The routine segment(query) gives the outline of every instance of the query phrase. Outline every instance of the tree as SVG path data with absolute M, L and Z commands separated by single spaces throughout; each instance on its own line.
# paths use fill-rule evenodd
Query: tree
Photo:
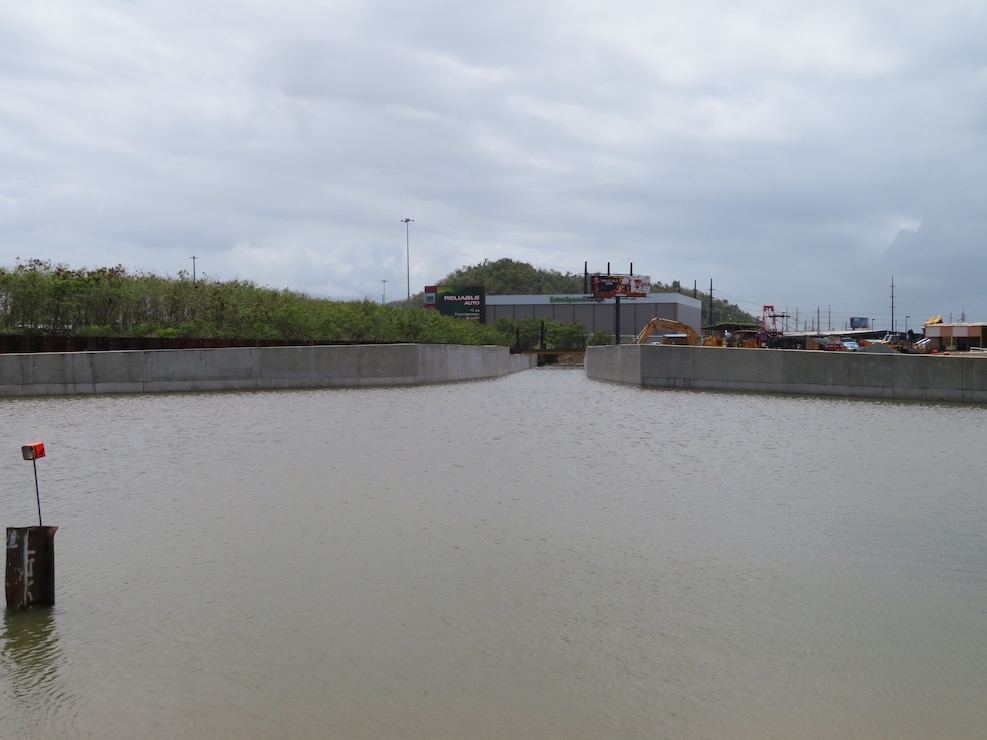
M 562 294 L 582 292 L 582 276 L 574 274 L 536 268 L 528 263 L 516 261 L 509 258 L 505 258 L 492 262 L 486 260 L 479 265 L 463 267 L 451 273 L 436 283 L 443 286 L 464 285 L 483 285 L 488 295 L 522 295 L 555 293 Z

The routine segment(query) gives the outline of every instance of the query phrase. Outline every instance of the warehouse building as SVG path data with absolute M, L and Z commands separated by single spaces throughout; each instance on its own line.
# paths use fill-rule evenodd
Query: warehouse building
M 600 298 L 579 294 L 559 295 L 487 295 L 485 303 L 485 323 L 493 324 L 502 317 L 519 318 L 526 317 L 549 318 L 563 323 L 580 322 L 585 325 L 590 334 L 600 330 L 615 333 L 618 308 L 616 298 Z M 620 333 L 622 337 L 634 337 L 653 317 L 672 319 L 689 325 L 701 334 L 702 304 L 700 300 L 676 293 L 651 293 L 646 296 L 633 298 L 625 297 L 619 299 Z

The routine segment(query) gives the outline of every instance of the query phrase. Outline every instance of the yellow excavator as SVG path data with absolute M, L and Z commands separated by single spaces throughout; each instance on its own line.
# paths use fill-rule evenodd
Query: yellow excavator
M 695 330 L 687 324 L 674 320 L 656 317 L 648 322 L 637 335 L 635 343 L 640 344 L 645 343 L 655 330 L 664 329 L 677 336 L 669 337 L 670 341 L 663 342 L 669 344 L 685 344 L 691 346 L 697 346 L 701 344 L 700 338 Z

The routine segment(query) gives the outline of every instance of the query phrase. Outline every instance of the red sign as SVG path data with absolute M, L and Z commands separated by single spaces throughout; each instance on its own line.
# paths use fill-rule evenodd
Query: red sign
M 32 460 L 45 457 L 45 450 L 43 442 L 35 442 L 22 446 L 22 454 L 24 460 Z

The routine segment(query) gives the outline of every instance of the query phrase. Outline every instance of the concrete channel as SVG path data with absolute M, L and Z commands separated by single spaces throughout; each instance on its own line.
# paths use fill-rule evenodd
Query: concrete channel
M 587 347 L 584 370 L 590 379 L 627 383 L 641 387 L 793 394 L 987 404 L 987 356 L 969 354 L 929 355 L 890 353 L 843 352 L 678 346 L 672 345 L 629 344 Z
M 57 396 L 128 393 L 289 389 L 430 384 L 499 377 L 536 366 L 535 356 L 510 354 L 507 347 L 424 344 L 396 344 L 390 345 L 265 347 L 0 354 L 0 397 Z

